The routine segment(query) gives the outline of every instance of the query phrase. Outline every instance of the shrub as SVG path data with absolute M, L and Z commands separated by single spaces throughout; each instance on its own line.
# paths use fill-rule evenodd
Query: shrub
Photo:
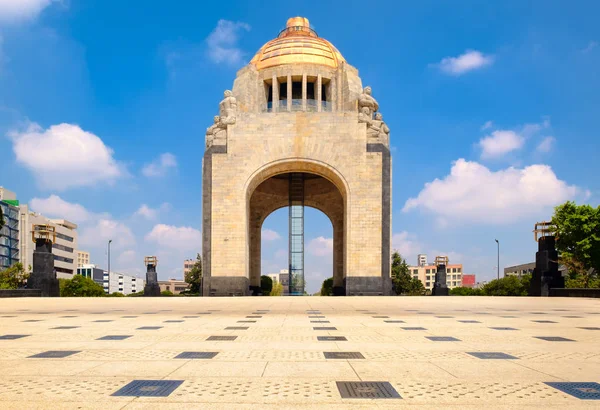
M 66 297 L 100 297 L 105 296 L 105 292 L 102 286 L 95 282 L 91 279 L 80 275 L 74 275 L 73 279 L 67 279 L 64 284 L 61 290 L 61 296 Z

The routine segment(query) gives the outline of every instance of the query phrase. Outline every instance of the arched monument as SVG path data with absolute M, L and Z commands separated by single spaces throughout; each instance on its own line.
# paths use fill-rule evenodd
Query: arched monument
M 334 294 L 339 295 L 389 295 L 392 289 L 390 276 L 391 220 L 391 160 L 389 148 L 389 132 L 370 87 L 363 88 L 357 69 L 349 65 L 334 46 L 311 29 L 306 17 L 289 18 L 285 29 L 261 48 L 247 66 L 238 71 L 232 91 L 227 90 L 219 106 L 219 114 L 206 132 L 206 148 L 203 161 L 203 296 L 250 295 L 259 291 L 261 271 L 261 227 L 267 216 L 279 208 L 288 207 L 290 211 L 290 294 L 299 293 L 303 290 L 304 247 L 303 228 L 304 206 L 320 209 L 331 221 L 333 228 L 333 264 Z

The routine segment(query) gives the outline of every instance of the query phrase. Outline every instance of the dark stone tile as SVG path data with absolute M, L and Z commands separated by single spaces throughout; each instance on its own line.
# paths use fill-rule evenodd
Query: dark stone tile
M 437 318 L 454 318 L 454 316 L 434 316 Z
M 103 323 L 113 322 L 113 320 L 95 320 L 92 322 Z
M 347 341 L 347 338 L 343 336 L 317 336 L 317 340 L 320 341 Z
M 24 322 L 40 322 L 43 320 L 23 320 L 25 321 L 21 321 Z
M 246 316 L 246 318 L 262 318 L 262 316 L 258 315 L 250 315 Z
M 405 323 L 405 321 L 401 320 L 384 320 L 385 323 Z
M 108 336 L 104 336 L 97 339 L 95 340 L 115 340 L 115 341 L 128 339 L 129 338 L 133 336 L 131 335 L 106 335 Z
M 600 384 L 593 382 L 544 382 L 549 386 L 561 391 L 576 398 L 583 400 L 600 400 Z
M 31 336 L 31 335 L 13 334 L 6 334 L 8 335 L 4 335 L 0 336 L 0 340 L 14 340 L 22 338 Z
M 337 328 L 335 327 L 313 327 L 313 330 L 337 330 Z
M 374 318 L 389 318 L 389 316 L 378 315 L 376 316 L 371 316 Z
M 359 352 L 323 352 L 324 354 L 325 359 L 365 359 L 363 355 Z
M 600 330 L 600 327 L 579 327 L 580 329 L 587 330 Z
M 511 331 L 520 330 L 515 328 L 509 327 L 490 327 L 490 329 L 496 330 L 507 331 Z
M 465 352 L 470 355 L 471 355 L 480 359 L 518 359 L 517 357 L 500 352 Z
M 184 320 L 166 320 L 162 323 L 180 323 L 184 322 Z
M 557 322 L 549 320 L 532 320 L 532 322 L 541 323 L 557 323 Z
M 556 342 L 574 342 L 575 340 L 570 339 L 561 337 L 551 336 L 534 336 L 534 338 L 535 338 L 547 341 Z
M 123 316 L 120 318 L 136 318 L 139 316 Z
M 458 320 L 458 322 L 465 323 L 481 323 L 480 321 L 474 320 Z
M 232 341 L 236 340 L 238 336 L 210 336 L 205 340 L 208 341 Z
M 314 315 L 312 316 L 307 316 L 310 318 L 314 318 L 312 319 L 319 318 L 325 318 L 325 316 L 321 315 Z
M 195 352 L 183 352 L 176 356 L 175 359 L 211 359 L 215 357 L 218 353 L 219 352 L 199 352 L 193 351 Z
M 330 321 L 324 320 L 311 320 L 310 323 L 330 323 Z
M 400 327 L 404 330 L 413 331 L 420 331 L 427 330 L 426 328 L 422 327 Z
M 79 351 L 47 351 L 34 355 L 27 357 L 30 358 L 63 358 L 76 354 L 81 352 Z
M 226 327 L 225 330 L 247 330 L 250 328 L 248 327 L 232 326 L 228 326 L 230 327 Z
M 53 330 L 66 330 L 71 329 L 80 328 L 80 326 L 60 326 L 51 328 Z
M 342 399 L 400 399 L 402 398 L 389 382 L 368 382 L 362 381 L 358 382 L 354 381 L 350 382 L 342 382 L 338 381 L 336 383 L 339 392 Z
M 184 382 L 181 380 L 134 380 L 122 388 L 112 394 L 111 396 L 145 397 L 167 397 Z
M 462 341 L 458 339 L 453 337 L 443 336 L 427 336 L 426 338 L 430 340 L 435 342 L 452 341 Z
M 163 328 L 162 326 L 144 326 L 137 328 L 137 330 L 157 330 Z
M 237 323 L 255 323 L 258 321 L 254 320 L 241 320 L 237 321 Z

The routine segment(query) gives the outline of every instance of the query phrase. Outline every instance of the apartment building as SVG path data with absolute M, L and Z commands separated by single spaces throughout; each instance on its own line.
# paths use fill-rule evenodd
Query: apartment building
M 20 235 L 19 212 L 19 203 L 14 192 L 8 190 L 0 186 L 0 205 L 4 220 L 4 225 L 0 232 L 0 270 L 4 270 L 13 264 L 20 261 L 20 249 L 19 245 Z
M 90 256 L 89 252 L 80 250 L 78 250 L 77 253 L 77 266 L 78 268 L 90 264 Z
M 185 274 L 190 273 L 196 261 L 193 259 L 186 259 L 185 261 L 184 259 L 184 264 L 183 268 L 184 276 L 185 278 Z
M 139 292 L 143 290 L 145 285 L 145 280 L 142 279 L 135 276 L 112 271 L 109 274 L 106 270 L 99 268 L 93 264 L 86 264 L 77 268 L 77 274 L 90 278 L 103 287 L 104 291 L 108 294 L 118 292 L 126 295 Z

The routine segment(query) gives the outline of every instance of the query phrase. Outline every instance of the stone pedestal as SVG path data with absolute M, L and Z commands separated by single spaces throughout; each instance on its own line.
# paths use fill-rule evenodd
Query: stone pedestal
M 160 288 L 158 284 L 157 278 L 156 265 L 147 265 L 146 282 L 144 289 L 144 296 L 160 296 L 161 294 Z
M 28 289 L 37 289 L 41 291 L 41 297 L 59 297 L 60 295 L 59 283 L 54 268 L 54 256 L 52 253 L 52 242 L 42 239 L 36 239 L 36 247 L 33 254 L 33 261 L 32 272 L 27 282 Z
M 432 295 L 437 296 L 449 296 L 449 290 L 447 286 L 446 279 L 446 265 L 438 265 L 436 274 L 435 278 L 435 282 L 434 286 L 432 290 Z
M 533 273 L 530 288 L 530 296 L 550 296 L 550 288 L 565 288 L 565 281 L 558 269 L 558 254 L 555 248 L 555 236 L 541 236 L 538 242 L 538 252 L 536 252 L 536 266 Z

